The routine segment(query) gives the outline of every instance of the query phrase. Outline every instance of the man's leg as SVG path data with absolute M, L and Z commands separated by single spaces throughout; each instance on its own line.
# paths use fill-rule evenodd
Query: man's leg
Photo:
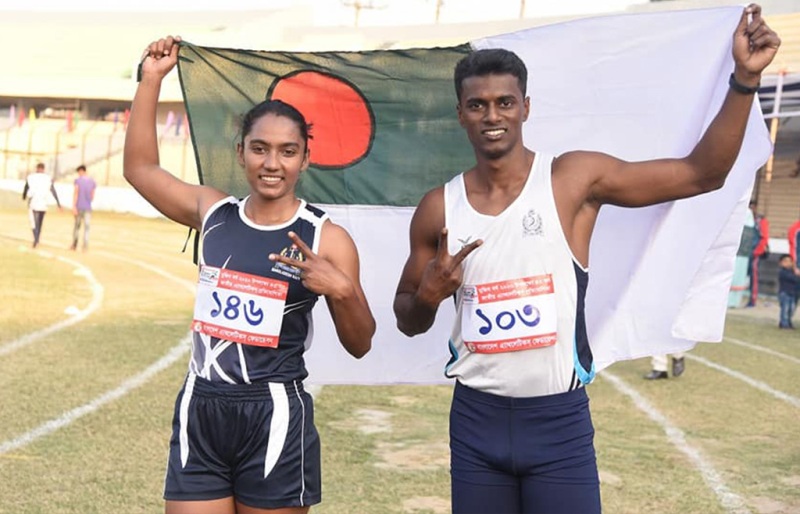
M 790 325 L 790 321 L 792 313 L 791 310 L 791 303 L 789 294 L 784 292 L 779 292 L 779 304 L 780 308 L 779 321 L 779 328 L 788 328 Z
M 759 281 L 758 269 L 760 258 L 759 256 L 753 256 L 752 260 L 750 278 L 750 297 L 747 305 L 751 307 L 756 306 L 758 293 L 758 279 Z
M 668 378 L 668 355 L 659 355 L 651 357 L 651 371 L 643 377 L 649 380 L 664 379 Z
M 509 446 L 510 414 L 506 406 L 496 404 L 495 399 L 502 400 L 502 398 L 468 388 L 457 382 L 453 395 L 450 417 L 451 483 L 452 514 L 521 513 L 519 479 L 507 468 L 511 459 L 511 450 Z
M 35 247 L 37 243 L 37 235 L 35 215 L 33 210 L 29 208 L 28 212 L 29 216 L 29 222 L 31 227 L 33 240 L 33 246 Z
M 672 355 L 672 373 L 674 377 L 679 377 L 684 372 L 685 368 L 685 354 L 681 352 Z
M 522 508 L 520 512 L 556 514 L 599 514 L 601 510 L 600 487 L 593 439 L 594 430 L 589 409 L 589 401 L 584 388 L 555 395 L 522 400 L 531 402 L 529 406 L 520 405 L 514 412 L 515 421 L 513 455 L 522 478 Z
M 32 218 L 33 222 L 33 239 L 34 237 L 33 246 L 34 248 L 38 246 L 45 213 L 45 211 L 31 211 Z
M 78 242 L 81 223 L 81 212 L 79 211 L 74 217 L 73 234 L 73 238 L 71 247 L 72 251 L 77 249 Z
M 84 231 L 83 242 L 83 249 L 84 251 L 88 250 L 89 240 L 89 235 L 91 219 L 91 211 L 84 211 L 81 213 L 83 220 Z

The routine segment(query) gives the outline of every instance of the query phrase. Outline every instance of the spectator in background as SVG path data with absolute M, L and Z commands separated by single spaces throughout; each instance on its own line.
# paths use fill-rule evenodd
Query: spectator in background
M 44 217 L 46 213 L 48 204 L 48 198 L 50 194 L 54 197 L 60 211 L 62 208 L 51 177 L 45 174 L 45 164 L 40 162 L 36 166 L 36 172 L 28 175 L 26 179 L 22 195 L 23 200 L 28 200 L 29 212 L 33 235 L 33 240 L 32 247 L 36 248 L 39 243 Z
M 739 244 L 735 260 L 735 267 L 734 276 L 731 285 L 731 293 L 734 295 L 733 304 L 736 308 L 749 306 L 751 296 L 750 291 L 752 276 L 752 261 L 754 252 L 759 238 L 753 210 L 749 209 L 745 213 L 745 217 Z
M 756 232 L 756 239 L 755 246 L 752 252 L 748 269 L 750 277 L 750 294 L 747 306 L 753 307 L 757 304 L 759 273 L 758 275 L 759 259 L 768 257 L 769 251 L 769 223 L 766 217 L 757 212 L 757 202 L 752 199 L 749 205 L 754 219 L 754 225 Z
M 651 357 L 651 371 L 643 377 L 648 380 L 667 379 L 669 375 L 668 370 L 669 355 L 659 355 Z M 685 370 L 685 353 L 677 353 L 672 355 L 671 354 L 672 366 L 672 371 L 673 377 L 679 377 Z
M 78 176 L 74 182 L 73 203 L 72 205 L 74 218 L 73 241 L 71 247 L 72 250 L 76 250 L 78 243 L 81 225 L 83 225 L 83 243 L 82 247 L 83 251 L 88 250 L 88 240 L 90 227 L 92 204 L 96 188 L 96 184 L 94 180 L 87 175 L 87 170 L 85 165 L 81 164 L 77 169 Z
M 800 239 L 800 219 L 798 219 L 790 226 L 788 230 L 787 235 L 789 246 L 789 254 L 795 264 L 797 261 L 797 253 L 798 239 Z
M 792 319 L 796 309 L 797 303 L 797 291 L 800 284 L 800 272 L 795 265 L 795 261 L 787 253 L 780 257 L 779 264 L 778 285 L 779 283 L 778 292 L 780 311 L 779 328 L 784 329 L 794 329 Z

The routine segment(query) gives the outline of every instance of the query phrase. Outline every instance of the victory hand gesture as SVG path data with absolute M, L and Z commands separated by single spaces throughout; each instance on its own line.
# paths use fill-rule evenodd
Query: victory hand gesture
M 484 242 L 480 239 L 462 247 L 460 251 L 454 255 L 450 255 L 448 249 L 448 228 L 443 228 L 440 233 L 436 255 L 426 266 L 421 279 L 418 295 L 433 305 L 438 305 L 441 301 L 450 296 L 461 286 L 463 279 L 463 270 L 462 263 L 468 255 Z
M 314 253 L 295 232 L 289 232 L 288 236 L 306 259 L 302 261 L 277 254 L 270 254 L 268 259 L 297 268 L 301 270 L 300 277 L 303 286 L 317 294 L 336 299 L 340 299 L 354 294 L 354 286 L 348 277 L 328 260 Z

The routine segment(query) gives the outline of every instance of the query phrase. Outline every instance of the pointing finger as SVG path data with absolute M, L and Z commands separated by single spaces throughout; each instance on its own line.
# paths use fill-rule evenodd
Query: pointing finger
M 443 227 L 440 232 L 439 237 L 436 256 L 437 260 L 441 261 L 445 259 L 449 255 L 448 236 L 448 229 L 445 227 Z
M 278 262 L 303 270 L 305 270 L 308 266 L 305 261 L 303 261 L 285 256 L 278 254 L 273 253 L 268 255 L 269 259 L 274 262 Z
M 297 247 L 307 259 L 316 256 L 312 250 L 306 244 L 294 231 L 288 232 L 288 236 Z

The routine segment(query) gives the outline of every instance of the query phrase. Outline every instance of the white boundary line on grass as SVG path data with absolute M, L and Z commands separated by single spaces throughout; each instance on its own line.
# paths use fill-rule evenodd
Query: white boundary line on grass
M 719 500 L 726 512 L 733 514 L 750 514 L 749 510 L 740 496 L 730 490 L 725 484 L 722 478 L 713 466 L 703 455 L 700 450 L 689 444 L 686 440 L 685 433 L 674 425 L 639 393 L 624 381 L 606 370 L 604 370 L 598 375 L 602 378 L 606 379 L 620 392 L 628 396 L 636 406 L 663 429 L 669 440 L 677 449 L 686 455 L 700 473 L 703 479 Z
M 752 350 L 758 351 L 790 361 L 800 365 L 800 358 L 795 357 L 781 352 L 736 339 L 725 336 L 724 340 L 731 343 L 739 345 Z
M 800 398 L 796 397 L 775 389 L 763 382 L 754 379 L 742 373 L 718 364 L 705 358 L 690 354 L 686 354 L 685 357 L 740 380 L 755 388 L 767 393 L 778 399 L 786 402 L 795 407 L 800 408 Z
M 48 421 L 34 429 L 14 439 L 0 443 L 0 455 L 16 450 L 40 438 L 48 435 L 70 424 L 83 416 L 91 413 L 114 400 L 120 398 L 136 388 L 144 384 L 159 372 L 167 368 L 188 352 L 191 339 L 191 334 L 185 337 L 163 357 L 140 373 L 126 380 L 118 387 L 101 395 L 90 402 L 66 412 L 57 418 Z
M 46 436 L 70 424 L 80 418 L 97 410 L 106 404 L 125 395 L 134 389 L 144 384 L 159 372 L 167 368 L 189 351 L 191 338 L 191 333 L 182 339 L 162 357 L 157 361 L 138 374 L 126 380 L 116 388 L 101 395 L 88 403 L 70 410 L 58 417 L 50 420 L 14 439 L 0 443 L 0 455 L 19 449 L 42 437 Z M 194 294 L 194 284 L 166 272 L 149 264 L 131 259 L 102 252 L 106 255 L 136 265 L 160 275 L 187 288 Z
M 163 269 L 147 263 L 126 257 L 118 255 L 105 251 L 96 252 L 103 256 L 132 264 L 152 272 L 185 287 L 190 293 L 195 294 L 196 288 L 196 284 L 188 280 L 180 278 L 165 271 Z
M 74 315 L 53 325 L 29 334 L 0 346 L 0 356 L 8 354 L 32 343 L 42 338 L 82 321 L 101 306 L 103 301 L 104 289 L 92 273 L 91 269 L 74 260 L 59 256 L 55 256 L 51 253 L 43 250 L 38 250 L 33 252 L 47 258 L 54 258 L 60 261 L 67 263 L 75 268 L 74 274 L 80 276 L 85 277 L 91 287 L 92 297 L 87 307 Z

